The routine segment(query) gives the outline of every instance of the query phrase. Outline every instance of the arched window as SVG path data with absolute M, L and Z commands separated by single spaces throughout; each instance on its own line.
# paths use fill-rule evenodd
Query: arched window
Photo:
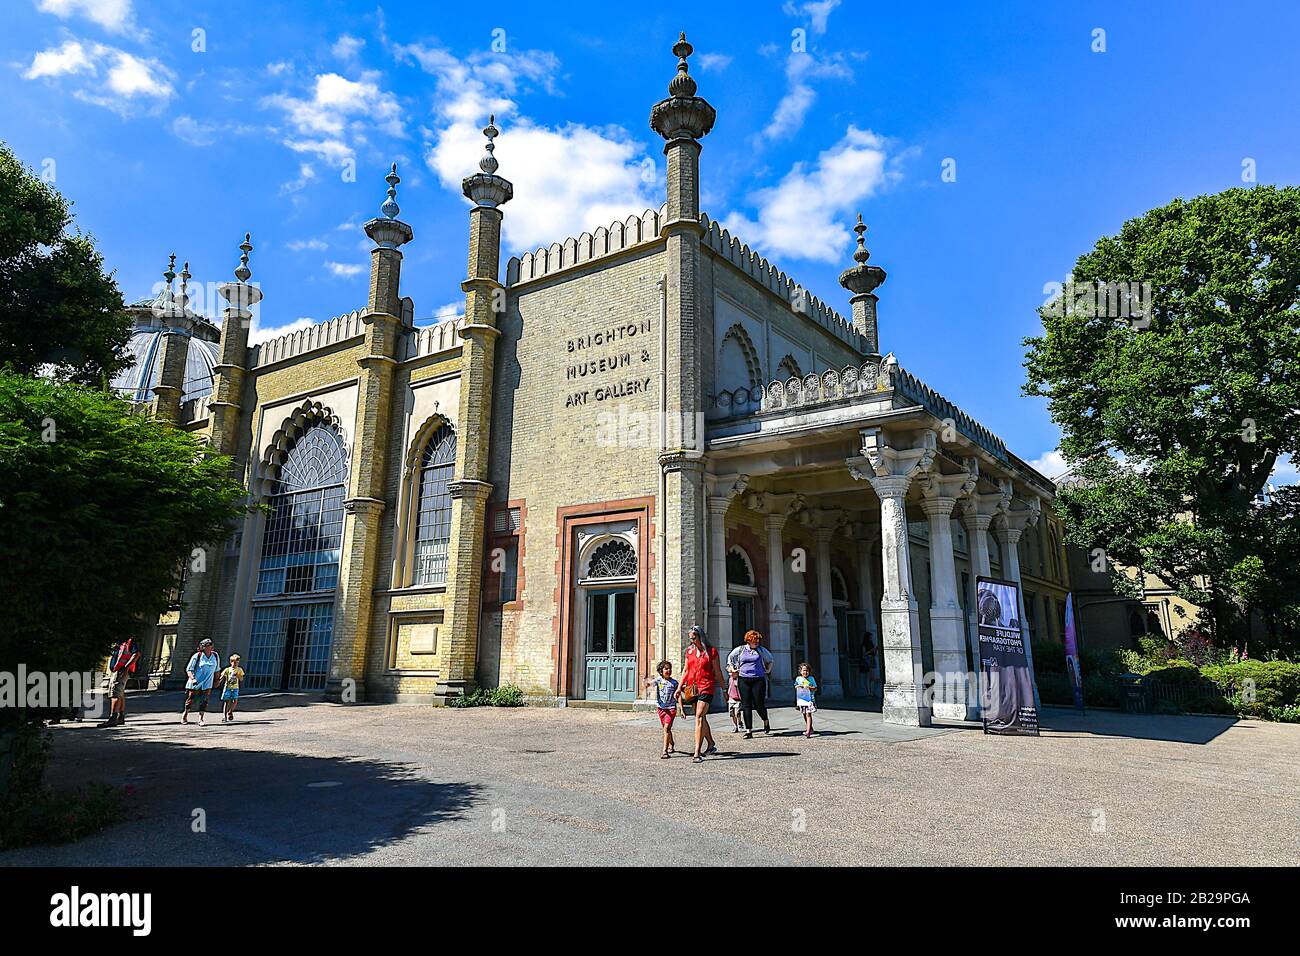
M 430 438 L 421 457 L 414 556 L 414 584 L 419 585 L 445 585 L 447 576 L 451 523 L 451 499 L 448 487 L 452 477 L 456 451 L 456 435 L 450 425 L 444 424 L 438 428 Z
M 775 379 L 785 381 L 791 378 L 802 378 L 802 373 L 799 367 L 798 363 L 792 355 L 788 354 L 779 362 Z
M 638 569 L 637 557 L 631 545 L 623 538 L 614 538 L 598 546 L 592 554 L 588 564 L 587 579 L 601 579 L 635 577 Z
M 272 484 L 272 494 L 268 501 L 271 511 L 264 534 L 256 593 L 259 597 L 283 594 L 302 594 L 333 589 L 337 581 L 343 519 L 343 503 L 347 475 L 346 456 L 339 434 L 327 425 L 317 423 L 309 427 L 293 445 Z
M 837 568 L 831 568 L 832 600 L 837 601 L 848 602 L 848 591 L 846 581 L 841 571 Z
M 347 455 L 338 430 L 318 420 L 303 431 L 289 450 L 272 481 L 259 566 L 247 665 L 248 688 L 323 690 L 327 678 L 333 619 L 333 593 L 338 582 L 347 476 Z
M 739 322 L 728 329 L 720 342 L 716 376 L 716 389 L 718 392 L 753 388 L 762 384 L 758 354 L 749 335 Z
M 753 576 L 745 556 L 736 547 L 726 554 L 726 568 L 727 582 L 729 586 L 739 586 L 751 589 L 754 585 Z

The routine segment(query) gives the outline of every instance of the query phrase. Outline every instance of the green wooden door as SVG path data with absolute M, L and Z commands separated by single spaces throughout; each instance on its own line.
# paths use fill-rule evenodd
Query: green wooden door
M 587 700 L 635 701 L 637 668 L 636 645 L 636 591 L 629 589 L 602 589 L 587 591 L 587 629 L 585 663 L 585 694 Z

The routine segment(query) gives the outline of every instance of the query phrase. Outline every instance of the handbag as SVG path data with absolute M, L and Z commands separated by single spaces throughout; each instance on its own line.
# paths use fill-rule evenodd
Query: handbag
M 698 696 L 697 686 L 693 683 L 683 684 L 681 690 L 681 702 L 684 704 L 692 704 Z

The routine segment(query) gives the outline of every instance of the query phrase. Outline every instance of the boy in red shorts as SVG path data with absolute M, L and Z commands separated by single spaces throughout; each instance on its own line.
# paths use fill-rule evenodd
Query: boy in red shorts
M 672 663 L 665 660 L 657 664 L 657 676 L 645 679 L 646 686 L 654 685 L 656 689 L 656 700 L 659 718 L 663 729 L 663 750 L 660 759 L 667 759 L 674 750 L 674 741 L 672 733 L 672 726 L 677 713 L 676 695 L 679 682 L 672 678 Z

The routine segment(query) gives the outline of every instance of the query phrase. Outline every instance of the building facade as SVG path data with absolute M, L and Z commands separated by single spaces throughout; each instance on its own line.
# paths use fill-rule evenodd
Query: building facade
M 989 574 L 1024 582 L 1023 630 L 1058 638 L 1068 580 L 1050 482 L 880 348 L 876 297 L 886 273 L 870 261 L 860 216 L 841 280 L 850 304 L 846 318 L 768 262 L 699 209 L 702 146 L 717 117 L 689 73 L 685 36 L 673 47 L 678 69 L 649 122 L 666 144 L 665 204 L 501 262 L 501 226 L 514 192 L 494 158 L 492 121 L 479 171 L 463 180 L 469 218 L 464 318 L 419 328 L 401 288 L 402 250 L 414 233 L 399 217 L 395 166 L 381 214 L 364 226 L 373 243 L 368 301 L 360 310 L 256 346 L 248 346 L 249 310 L 263 294 L 251 281 L 248 239 L 227 300 L 208 390 L 179 389 L 175 361 L 162 363 L 152 407 L 234 459 L 257 509 L 186 578 L 170 671 L 175 681 L 199 638 L 242 654 L 250 689 L 310 689 L 354 700 L 443 702 L 480 685 L 517 684 L 534 702 L 635 702 L 660 658 L 680 664 L 689 626 L 698 622 L 725 653 L 750 626 L 762 631 L 776 659 L 773 694 L 790 698 L 796 664 L 809 661 L 826 697 L 877 700 L 889 720 L 912 724 L 974 715 L 974 578 Z M 167 345 L 208 348 L 184 328 Z M 933 674 L 943 692 L 925 693 Z

